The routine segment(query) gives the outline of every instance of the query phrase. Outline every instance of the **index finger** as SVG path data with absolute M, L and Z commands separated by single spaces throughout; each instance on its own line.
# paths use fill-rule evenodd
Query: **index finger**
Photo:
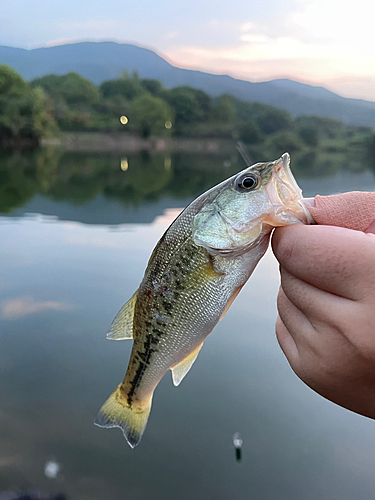
M 318 288 L 343 297 L 354 300 L 360 300 L 365 297 L 369 290 L 373 291 L 375 287 L 375 235 L 333 226 L 313 226 L 295 225 L 276 229 L 272 238 L 272 247 L 275 255 L 281 266 L 294 276 Z

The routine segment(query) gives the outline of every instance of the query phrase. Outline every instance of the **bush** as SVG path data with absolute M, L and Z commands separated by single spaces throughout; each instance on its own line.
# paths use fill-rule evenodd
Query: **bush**
M 275 149 L 281 152 L 291 152 L 303 149 L 304 146 L 299 136 L 295 132 L 291 131 L 281 131 L 274 134 L 268 138 L 267 142 L 267 146 L 271 148 Z

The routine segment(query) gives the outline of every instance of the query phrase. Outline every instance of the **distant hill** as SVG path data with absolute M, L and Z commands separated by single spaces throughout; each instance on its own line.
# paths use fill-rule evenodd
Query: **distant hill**
M 212 96 L 216 96 L 226 93 L 243 100 L 270 104 L 287 110 L 294 116 L 306 114 L 332 117 L 354 125 L 368 125 L 375 128 L 375 103 L 357 99 L 344 98 L 324 88 L 305 84 L 285 79 L 256 83 L 236 79 L 226 75 L 215 75 L 199 71 L 177 68 L 151 50 L 128 44 L 120 44 L 113 42 L 83 42 L 28 50 L 4 46 L 0 46 L 0 63 L 9 65 L 28 80 L 50 73 L 63 74 L 74 71 L 99 84 L 106 80 L 116 78 L 125 70 L 129 72 L 137 71 L 142 78 L 152 78 L 160 80 L 168 88 L 183 85 L 191 86 L 202 90 Z

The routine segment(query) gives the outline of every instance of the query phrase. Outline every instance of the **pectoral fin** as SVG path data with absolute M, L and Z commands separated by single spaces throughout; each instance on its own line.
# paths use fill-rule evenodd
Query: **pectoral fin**
M 136 302 L 138 291 L 138 289 L 129 300 L 120 310 L 113 321 L 110 329 L 106 336 L 107 339 L 114 340 L 133 339 L 133 324 L 134 310 Z
M 178 386 L 181 382 L 192 366 L 196 359 L 203 345 L 203 341 L 200 345 L 178 364 L 171 368 L 172 373 L 173 385 Z

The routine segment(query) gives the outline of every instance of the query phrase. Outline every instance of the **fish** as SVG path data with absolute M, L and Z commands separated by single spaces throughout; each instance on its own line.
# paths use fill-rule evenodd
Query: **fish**
M 189 371 L 196 359 L 206 338 L 226 313 L 267 249 L 271 232 L 276 227 L 294 224 L 309 224 L 314 222 L 303 201 L 302 192 L 290 171 L 290 155 L 285 153 L 275 161 L 256 163 L 212 188 L 197 198 L 181 212 L 164 233 L 152 253 L 139 288 L 117 314 L 106 337 L 112 340 L 133 339 L 132 351 L 125 377 L 101 408 L 95 421 L 96 426 L 108 428 L 120 427 L 130 447 L 134 448 L 140 442 L 149 418 L 154 390 L 167 371 L 171 369 L 173 385 L 178 386 Z

